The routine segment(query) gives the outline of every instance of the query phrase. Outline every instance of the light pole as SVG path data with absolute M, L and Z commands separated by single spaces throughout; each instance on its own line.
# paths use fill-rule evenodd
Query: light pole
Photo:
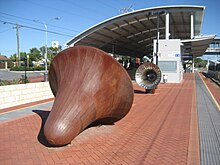
M 45 82 L 48 81 L 48 73 L 47 62 L 48 58 L 47 57 L 48 51 L 47 47 L 48 33 L 48 28 L 47 24 L 53 20 L 59 20 L 60 18 L 61 17 L 57 17 L 50 19 L 50 20 L 45 23 L 46 22 L 40 22 L 39 20 L 35 20 L 33 21 L 38 22 L 44 24 L 45 30 L 45 51 L 44 55 L 45 63 L 45 69 L 44 80 Z
M 48 74 L 47 61 L 47 35 L 48 31 L 47 24 L 44 24 L 45 28 L 45 40 L 46 38 L 45 43 L 45 52 L 44 56 L 45 62 L 45 71 L 44 80 L 45 82 L 48 81 Z

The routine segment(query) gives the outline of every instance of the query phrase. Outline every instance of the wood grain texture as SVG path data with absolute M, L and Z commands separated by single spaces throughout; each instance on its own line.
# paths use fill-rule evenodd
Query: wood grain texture
M 49 81 L 52 91 L 55 96 L 54 104 L 45 124 L 44 131 L 45 136 L 49 143 L 56 146 L 65 145 L 69 143 L 82 131 L 92 123 L 96 121 L 105 122 L 114 122 L 123 118 L 129 111 L 132 105 L 134 96 L 132 83 L 126 71 L 119 63 L 106 53 L 96 48 L 84 46 L 77 46 L 75 47 L 69 48 L 59 53 L 54 59 L 49 70 Z

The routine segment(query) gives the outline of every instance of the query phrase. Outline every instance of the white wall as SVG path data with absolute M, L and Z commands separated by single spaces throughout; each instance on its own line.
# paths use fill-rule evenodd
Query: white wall
M 163 81 L 163 75 L 167 75 L 167 82 L 170 83 L 179 83 L 182 81 L 183 77 L 183 68 L 181 58 L 181 44 L 180 39 L 171 39 L 167 40 L 159 40 L 158 45 L 158 60 L 159 68 L 160 66 L 160 61 L 169 63 L 170 62 L 176 62 L 176 68 L 175 70 L 171 70 L 169 71 L 169 67 L 164 66 L 164 68 L 161 68 L 160 67 L 162 73 L 162 77 L 161 81 Z M 154 40 L 154 54 L 156 51 L 156 40 Z M 168 70 L 165 69 L 167 69 L 168 67 Z
M 14 85 L 0 86 L 0 109 L 6 108 L 23 104 L 33 102 L 42 100 L 54 97 L 50 88 L 49 83 L 50 82 L 41 82 L 37 83 L 33 83 L 21 84 Z

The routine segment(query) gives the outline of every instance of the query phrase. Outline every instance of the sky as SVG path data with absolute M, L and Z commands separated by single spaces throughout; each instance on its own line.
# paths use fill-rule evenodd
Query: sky
M 63 45 L 72 38 L 83 31 L 96 24 L 119 14 L 121 9 L 130 7 L 135 10 L 152 7 L 172 5 L 193 5 L 206 6 L 201 35 L 216 34 L 220 38 L 220 20 L 219 22 L 220 13 L 219 8 L 220 4 L 220 0 L 186 0 L 182 1 L 178 0 L 81 0 L 79 1 L 73 0 L 5 0 L 0 0 L 0 54 L 9 57 L 17 52 L 16 24 L 18 24 L 20 52 L 26 52 L 28 53 L 31 48 L 39 48 L 45 45 L 46 41 L 45 28 L 45 24 L 47 25 L 48 31 L 47 39 L 48 37 L 47 45 L 51 47 L 52 41 L 59 41 L 59 43 L 63 49 L 67 48 Z M 54 18 L 59 18 L 58 20 Z

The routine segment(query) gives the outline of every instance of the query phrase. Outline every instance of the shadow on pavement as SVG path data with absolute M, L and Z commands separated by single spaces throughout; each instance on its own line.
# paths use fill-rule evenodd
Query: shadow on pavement
M 32 112 L 33 112 L 40 116 L 42 121 L 40 130 L 38 134 L 38 141 L 43 145 L 47 147 L 55 148 L 58 147 L 63 147 L 67 145 L 61 146 L 54 146 L 48 143 L 44 134 L 44 126 L 48 117 L 50 113 L 50 111 L 40 110 L 32 110 Z M 95 127 L 103 125 L 114 125 L 114 123 L 111 118 L 106 118 L 98 121 L 96 121 L 92 123 L 82 131 L 80 132 L 82 132 L 87 129 L 93 127 Z
M 139 94 L 146 94 L 146 92 L 141 90 L 134 90 L 134 93 Z
M 44 131 L 44 126 L 47 119 L 49 115 L 50 111 L 38 110 L 32 110 L 32 112 L 33 112 L 40 116 L 42 121 L 41 127 L 39 132 L 38 135 L 38 141 L 43 145 L 47 147 L 53 147 L 52 145 L 48 143 L 45 137 L 44 133 L 43 129 Z

